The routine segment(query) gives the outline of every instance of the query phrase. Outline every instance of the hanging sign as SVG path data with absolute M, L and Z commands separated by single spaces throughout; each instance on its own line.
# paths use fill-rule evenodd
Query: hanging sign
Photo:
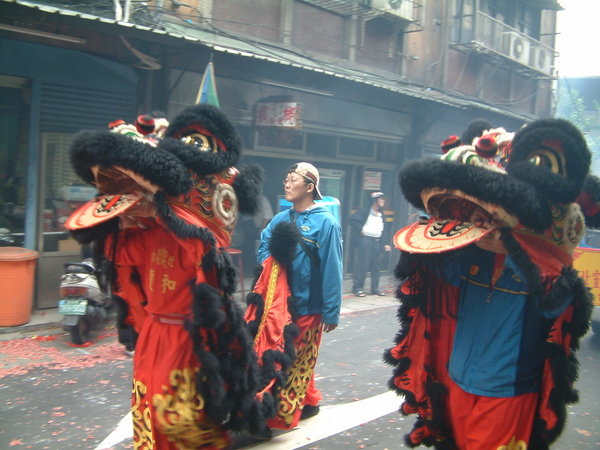
M 301 126 L 301 105 L 297 102 L 261 102 L 257 104 L 256 113 L 256 126 L 290 128 L 299 129 Z
M 363 190 L 377 190 L 377 191 L 381 190 L 382 172 L 369 171 L 365 171 L 364 173 L 363 186 Z

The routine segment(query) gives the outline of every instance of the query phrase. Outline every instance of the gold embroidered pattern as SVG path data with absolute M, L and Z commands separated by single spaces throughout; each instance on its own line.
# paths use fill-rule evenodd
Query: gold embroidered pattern
M 150 450 L 154 449 L 154 445 L 150 410 L 146 399 L 147 387 L 142 383 L 134 379 L 133 382 L 133 391 L 132 389 L 133 400 L 131 409 L 133 422 L 133 435 L 134 448 L 137 450 Z
M 149 276 L 148 287 L 151 292 L 154 292 L 153 286 L 155 278 L 155 272 L 153 269 L 149 269 Z
M 294 413 L 301 405 L 307 393 L 309 382 L 312 376 L 315 367 L 319 349 L 318 342 L 319 330 L 319 326 L 307 330 L 303 337 L 300 345 L 297 349 L 297 356 L 293 364 L 288 373 L 288 379 L 286 387 L 280 392 L 280 400 L 278 410 L 278 414 L 288 426 L 292 423 Z
M 151 253 L 151 262 L 152 262 L 166 269 L 174 267 L 174 256 L 170 256 L 168 252 L 165 248 L 161 248 L 156 250 Z
M 499 446 L 497 450 L 526 450 L 527 448 L 527 444 L 523 441 L 522 440 L 516 441 L 516 436 L 513 436 L 513 437 L 508 445 Z
M 260 337 L 265 325 L 267 318 L 268 313 L 272 305 L 275 292 L 276 288 L 277 281 L 280 269 L 280 265 L 275 260 L 273 263 L 272 270 L 269 277 L 269 282 L 267 290 L 266 298 L 264 300 L 264 309 L 260 324 L 253 343 L 257 344 L 257 342 Z
M 163 277 L 161 281 L 161 285 L 162 293 L 166 293 L 167 289 L 172 291 L 176 289 L 177 283 L 178 282 L 169 279 L 169 275 L 167 274 L 163 274 Z
M 197 393 L 195 380 L 200 368 L 187 368 L 182 370 L 176 369 L 171 372 L 169 377 L 170 387 L 163 386 L 163 394 L 154 394 L 152 398 L 156 421 L 162 433 L 182 450 L 208 447 L 215 448 L 227 448 L 229 443 L 225 433 L 221 428 L 204 414 L 204 399 Z

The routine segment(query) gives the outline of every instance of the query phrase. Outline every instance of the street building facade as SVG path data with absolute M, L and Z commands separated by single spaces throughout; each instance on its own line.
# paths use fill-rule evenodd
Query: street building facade
M 264 191 L 276 214 L 283 208 L 280 179 L 271 175 L 284 173 L 294 161 L 308 161 L 320 167 L 322 196 L 337 199 L 344 240 L 344 273 L 349 277 L 355 265 L 355 246 L 345 219 L 364 204 L 367 191 L 384 191 L 388 197 L 385 216 L 395 230 L 406 224 L 414 212 L 401 198 L 397 181 L 398 169 L 408 160 L 441 153 L 439 143 L 449 135 L 461 134 L 471 120 L 480 117 L 514 132 L 530 120 L 554 115 L 556 12 L 562 8 L 556 0 L 184 0 L 154 0 L 143 2 L 124 0 L 99 0 L 92 3 L 63 0 L 0 0 L 0 233 L 6 241 L 39 251 L 34 305 L 38 308 L 56 307 L 62 263 L 79 258 L 79 249 L 63 227 L 71 211 L 91 196 L 70 169 L 68 150 L 71 137 L 82 128 L 101 129 L 118 118 L 132 123 L 138 115 L 160 110 L 168 118 L 197 102 L 199 85 L 209 61 L 213 62 L 220 105 L 244 137 L 244 163 L 259 163 L 267 173 Z M 388 252 L 381 269 L 388 270 L 396 264 L 397 252 Z

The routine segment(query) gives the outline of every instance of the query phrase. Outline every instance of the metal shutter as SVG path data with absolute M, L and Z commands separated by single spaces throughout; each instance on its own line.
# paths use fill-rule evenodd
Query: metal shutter
M 42 90 L 41 121 L 41 131 L 46 132 L 74 133 L 84 129 L 106 129 L 108 123 L 121 118 L 127 122 L 133 122 L 135 107 L 135 93 L 133 89 L 128 93 L 102 90 L 85 89 L 49 83 L 43 83 Z

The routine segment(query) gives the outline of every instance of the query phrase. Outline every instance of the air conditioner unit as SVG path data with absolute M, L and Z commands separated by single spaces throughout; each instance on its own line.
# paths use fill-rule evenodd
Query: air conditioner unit
M 511 59 L 525 65 L 529 65 L 530 49 L 530 41 L 524 36 L 515 32 L 507 32 L 503 34 L 502 44 L 503 42 L 503 53 Z
M 552 75 L 553 55 L 551 49 L 540 47 L 530 47 L 530 58 L 529 65 L 533 68 L 543 73 L 548 75 Z
M 371 7 L 394 15 L 398 16 L 407 20 L 413 20 L 414 13 L 413 15 L 414 4 L 412 0 L 371 0 Z

